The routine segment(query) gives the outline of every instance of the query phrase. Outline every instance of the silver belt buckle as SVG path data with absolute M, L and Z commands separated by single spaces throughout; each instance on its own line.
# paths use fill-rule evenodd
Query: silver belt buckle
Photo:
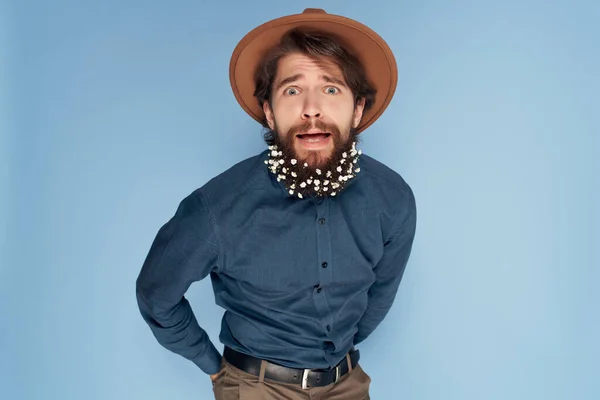
M 308 375 L 311 370 L 309 369 L 305 369 L 303 370 L 302 381 L 302 389 L 304 390 L 308 389 Z M 339 365 L 335 367 L 335 379 L 334 384 L 337 384 L 340 378 L 341 371 L 341 367 Z
M 310 371 L 310 369 L 305 369 L 303 370 L 302 383 L 302 389 L 304 390 L 308 389 L 308 374 Z

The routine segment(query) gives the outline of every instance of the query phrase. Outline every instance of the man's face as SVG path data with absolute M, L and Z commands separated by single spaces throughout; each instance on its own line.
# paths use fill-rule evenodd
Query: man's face
M 307 56 L 294 53 L 284 57 L 279 61 L 277 74 L 273 82 L 271 108 L 268 103 L 264 103 L 263 108 L 270 128 L 278 134 L 279 140 L 299 161 L 308 163 L 310 167 L 314 168 L 326 165 L 337 150 L 348 147 L 351 128 L 355 128 L 360 123 L 364 104 L 361 100 L 355 107 L 353 95 L 347 86 L 340 69 L 333 62 L 320 65 Z

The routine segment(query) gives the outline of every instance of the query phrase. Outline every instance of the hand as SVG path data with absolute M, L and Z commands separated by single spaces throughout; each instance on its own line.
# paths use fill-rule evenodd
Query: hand
M 210 375 L 209 376 L 212 383 L 216 383 L 215 382 L 224 370 L 225 369 L 224 366 L 225 361 L 224 357 L 221 357 L 221 369 L 217 373 Z
M 224 371 L 224 369 L 223 367 L 220 371 L 214 374 L 210 375 L 210 380 L 214 383 L 220 376 Z

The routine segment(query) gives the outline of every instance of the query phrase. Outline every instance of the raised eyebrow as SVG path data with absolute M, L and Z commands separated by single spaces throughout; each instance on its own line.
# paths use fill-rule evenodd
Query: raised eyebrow
M 277 92 L 284 86 L 288 84 L 292 83 L 302 78 L 304 76 L 301 74 L 297 74 L 292 76 L 291 76 L 284 79 L 280 82 L 278 84 L 275 90 Z
M 333 83 L 345 87 L 343 88 L 348 88 L 344 81 L 338 78 L 325 75 L 322 75 L 321 78 L 325 81 L 329 83 Z

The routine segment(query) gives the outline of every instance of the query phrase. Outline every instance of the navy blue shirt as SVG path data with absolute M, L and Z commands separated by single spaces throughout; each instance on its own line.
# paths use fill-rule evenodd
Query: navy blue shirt
M 136 282 L 137 300 L 142 316 L 161 345 L 193 362 L 208 375 L 220 371 L 221 355 L 197 321 L 205 318 L 201 309 L 193 311 L 184 295 L 192 283 L 210 275 L 217 304 L 225 309 L 219 338 L 222 343 L 236 350 L 286 366 L 301 368 L 329 368 L 336 365 L 350 348 L 367 338 L 384 318 L 392 305 L 410 255 L 416 227 L 416 206 L 412 190 L 400 175 L 364 153 L 357 163 L 361 170 L 336 197 L 298 198 L 289 194 L 264 163 L 269 157 L 267 150 L 233 166 L 184 198 L 172 218 L 163 225 L 154 239 Z

